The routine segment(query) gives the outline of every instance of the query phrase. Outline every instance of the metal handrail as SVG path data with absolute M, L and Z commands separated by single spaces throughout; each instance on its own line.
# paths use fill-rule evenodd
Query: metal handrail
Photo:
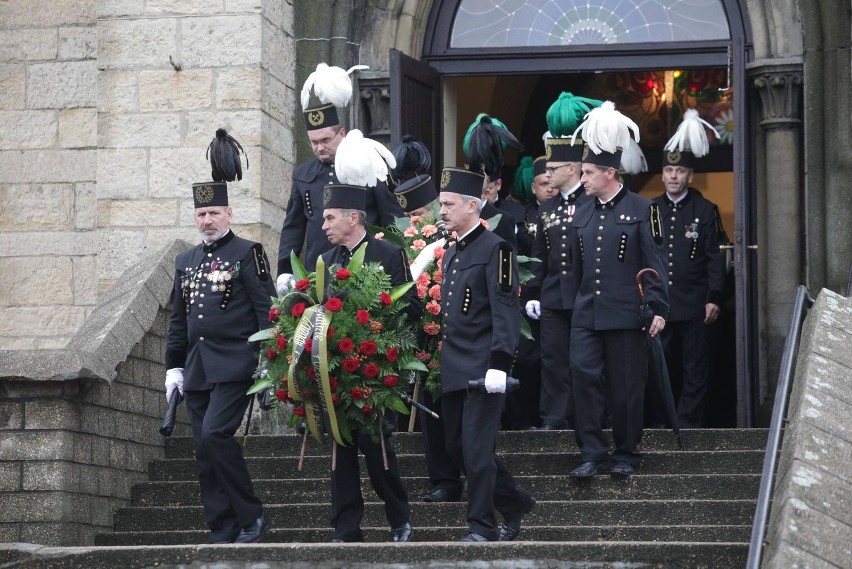
M 808 310 L 814 302 L 805 286 L 799 285 L 796 290 L 795 298 L 781 363 L 766 448 L 746 567 L 748 569 L 759 569 L 764 546 L 766 545 L 765 538 L 777 464 L 782 436 L 782 427 L 787 423 L 786 414 L 800 340 L 802 325 Z

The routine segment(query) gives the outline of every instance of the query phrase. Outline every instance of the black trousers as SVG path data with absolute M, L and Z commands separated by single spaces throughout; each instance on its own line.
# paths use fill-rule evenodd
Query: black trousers
M 478 390 L 472 391 L 461 390 L 442 394 L 441 401 L 444 420 L 447 451 L 455 462 L 466 474 L 468 485 L 467 519 L 469 530 L 495 541 L 498 537 L 495 509 L 506 519 L 516 519 L 527 509 L 532 498 L 529 493 L 518 487 L 514 479 L 500 459 L 496 455 L 496 440 L 500 415 L 504 404 L 505 394 L 490 394 Z
M 349 542 L 359 542 L 364 540 L 360 527 L 364 514 L 364 500 L 361 492 L 360 471 L 358 453 L 360 449 L 364 456 L 371 485 L 380 499 L 384 500 L 386 517 L 391 529 L 398 528 L 410 520 L 410 508 L 407 494 L 401 482 L 397 458 L 388 436 L 384 435 L 388 467 L 384 469 L 384 461 L 380 442 L 373 441 L 369 435 L 353 431 L 353 439 L 357 442 L 350 446 L 337 445 L 336 458 L 336 466 L 331 475 L 331 490 L 332 498 L 330 523 L 335 529 L 334 537 Z
M 571 352 L 570 343 L 572 310 L 558 310 L 542 308 L 540 319 L 541 341 L 541 390 L 539 410 L 543 425 L 549 425 L 559 429 L 569 428 L 573 425 L 574 407 L 571 383 Z
M 677 406 L 679 424 L 680 428 L 694 428 L 701 427 L 703 417 L 705 398 L 710 380 L 710 328 L 701 318 L 685 321 L 668 322 L 662 333 L 661 338 L 676 396 L 679 387 L 679 396 Z M 681 366 L 670 365 L 679 359 Z M 675 350 L 679 351 L 679 358 L 675 357 Z M 665 411 L 663 406 L 663 416 L 665 416 Z
M 463 488 L 460 469 L 450 456 L 446 445 L 443 412 L 440 408 L 440 399 L 435 403 L 430 394 L 424 389 L 422 393 L 421 402 L 429 408 L 437 412 L 440 418 L 436 419 L 419 410 L 427 472 L 432 488 L 444 488 L 451 494 L 460 496 Z
M 206 523 L 211 532 L 211 541 L 234 539 L 241 529 L 254 522 L 262 514 L 262 504 L 255 494 L 240 443 L 233 437 L 241 423 L 251 396 L 245 395 L 250 383 L 243 382 L 215 383 L 213 389 L 202 391 L 188 391 L 184 393 L 193 434 L 197 468 Z
M 614 446 L 612 461 L 625 461 L 638 467 L 641 461 L 641 454 L 636 451 L 643 433 L 644 393 L 648 370 L 648 354 L 645 336 L 647 332 L 640 330 L 607 330 L 599 331 L 582 328 L 573 328 L 571 333 L 572 371 L 573 393 L 575 404 L 575 435 L 582 461 L 604 462 L 609 459 L 609 443 L 603 432 L 606 397 L 609 396 Z

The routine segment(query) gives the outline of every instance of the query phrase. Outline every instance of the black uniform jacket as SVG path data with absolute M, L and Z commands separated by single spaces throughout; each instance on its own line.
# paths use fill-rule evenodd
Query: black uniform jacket
M 331 183 L 338 183 L 332 164 L 325 164 L 315 158 L 294 168 L 292 176 L 292 188 L 280 237 L 278 263 L 278 274 L 293 272 L 290 263 L 290 252 L 295 251 L 297 255 L 301 254 L 303 245 L 306 240 L 306 248 L 303 260 L 305 268 L 309 271 L 314 271 L 317 257 L 332 248 L 323 230 L 323 191 L 325 186 Z M 394 217 L 402 217 L 404 214 L 398 202 L 384 183 L 379 183 L 375 188 L 367 188 L 367 198 L 366 211 L 368 224 L 378 226 L 388 226 L 394 223 Z
M 514 250 L 517 251 L 516 224 L 516 219 L 512 214 L 497 208 L 491 203 L 486 202 L 483 207 L 480 213 L 480 218 L 486 221 L 497 215 L 501 217 L 496 227 L 491 227 L 488 229 L 511 245 Z
M 238 381 L 249 381 L 257 365 L 257 345 L 246 342 L 251 334 L 269 327 L 268 315 L 275 292 L 265 252 L 260 244 L 238 237 L 230 230 L 226 235 L 210 245 L 200 244 L 181 253 L 176 257 L 174 286 L 171 299 L 172 309 L 166 341 L 166 369 L 184 367 L 184 389 L 191 390 L 211 389 L 214 383 Z
M 539 300 L 542 308 L 557 310 L 572 310 L 576 293 L 572 273 L 571 242 L 572 238 L 571 229 L 578 209 L 582 204 L 590 202 L 591 198 L 585 194 L 584 189 L 581 185 L 565 198 L 559 193 L 542 203 L 539 209 L 536 221 L 535 239 L 532 251 L 532 256 L 541 260 L 531 266 L 534 277 L 528 286 L 527 298 Z
M 381 264 L 384 270 L 390 277 L 392 286 L 397 286 L 412 280 L 407 257 L 403 249 L 387 241 L 377 239 L 367 230 L 364 238 L 353 248 L 353 252 L 359 248 L 363 243 L 367 241 L 364 262 L 377 262 Z M 350 250 L 345 246 L 339 245 L 326 252 L 322 256 L 327 270 L 332 264 L 337 264 L 343 267 L 347 266 L 351 257 Z M 405 310 L 407 317 L 412 321 L 417 321 L 422 317 L 423 305 L 417 296 L 416 287 L 412 286 L 406 294 L 408 305 Z M 325 282 L 332 282 L 329 278 Z
M 483 378 L 488 368 L 509 372 L 520 335 L 520 322 L 517 260 L 513 249 L 498 236 L 478 225 L 471 233 L 447 249 L 442 261 L 441 300 L 444 324 L 441 354 L 441 376 L 442 392 L 447 393 L 468 388 L 468 380 Z
M 664 236 L 669 299 L 671 306 L 669 320 L 676 321 L 704 318 L 707 302 L 719 305 L 723 302 L 725 274 L 725 259 L 719 248 L 726 240 L 719 216 L 717 207 L 694 189 L 689 188 L 685 197 L 675 205 L 665 193 L 653 200 L 660 206 Z
M 572 247 L 574 281 L 577 293 L 573 309 L 572 327 L 596 330 L 627 329 L 642 329 L 639 314 L 640 299 L 635 278 L 640 270 L 647 267 L 655 269 L 662 279 L 655 284 L 650 277 L 643 280 L 646 300 L 656 316 L 668 318 L 669 306 L 664 277 L 666 273 L 661 251 L 662 234 L 657 206 L 647 199 L 623 188 L 609 203 L 601 205 L 596 198 L 578 208 L 574 215 Z

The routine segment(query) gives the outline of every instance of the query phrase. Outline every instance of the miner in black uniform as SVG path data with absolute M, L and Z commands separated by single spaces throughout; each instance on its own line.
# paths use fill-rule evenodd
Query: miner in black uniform
M 290 253 L 302 254 L 304 244 L 303 264 L 308 271 L 314 270 L 317 257 L 330 248 L 322 230 L 323 190 L 326 185 L 339 182 L 335 176 L 333 166 L 337 149 L 346 132 L 339 120 L 337 109 L 331 102 L 305 108 L 303 114 L 314 158 L 296 167 L 292 174 L 292 187 L 280 236 L 277 275 L 279 292 L 283 292 L 285 286 L 292 289 L 293 281 Z M 376 226 L 390 225 L 395 217 L 402 215 L 402 211 L 385 183 L 381 182 L 367 189 L 366 201 L 367 223 Z
M 533 265 L 534 278 L 528 288 L 529 298 L 524 309 L 529 317 L 540 321 L 542 373 L 540 402 L 541 430 L 566 429 L 572 426 L 574 412 L 571 394 L 570 348 L 571 319 L 575 293 L 570 252 L 570 228 L 578 207 L 592 200 L 585 193 L 580 181 L 582 155 L 584 146 L 582 140 L 576 139 L 573 144 L 570 138 L 548 138 L 546 142 L 546 170 L 551 186 L 558 193 L 540 206 L 532 255 L 541 260 Z
M 680 150 L 676 146 L 664 153 L 662 177 L 666 192 L 653 200 L 661 209 L 667 268 L 666 275 L 671 308 L 667 324 L 661 337 L 673 382 L 680 377 L 681 389 L 677 406 L 679 426 L 683 428 L 700 427 L 703 415 L 704 401 L 710 378 L 710 339 L 709 326 L 718 318 L 724 294 L 725 259 L 719 248 L 726 240 L 716 205 L 703 197 L 699 191 L 691 187 L 696 157 L 703 156 L 707 145 L 693 152 L 688 146 Z M 673 365 L 673 352 L 678 346 L 682 373 Z M 693 117 L 688 114 L 681 126 L 686 129 Z M 665 415 L 663 410 L 658 416 L 656 422 L 663 422 Z M 699 125 L 696 130 L 702 135 L 705 129 Z
M 229 228 L 233 213 L 228 204 L 226 182 L 193 184 L 196 223 L 204 242 L 177 255 L 171 314 L 166 340 L 167 398 L 176 387 L 184 393 L 193 434 L 204 515 L 214 543 L 246 543 L 259 541 L 272 527 L 253 488 L 240 445 L 233 436 L 240 425 L 250 399 L 247 394 L 257 362 L 257 346 L 247 342 L 252 333 L 267 328 L 271 299 L 275 292 L 267 258 L 261 245 L 238 237 Z
M 430 486 L 430 490 L 421 496 L 422 500 L 428 502 L 454 502 L 460 500 L 463 490 L 462 472 L 449 455 L 446 448 L 443 417 L 436 418 L 419 409 L 420 424 L 423 436 L 424 452 Z M 419 175 L 399 185 L 394 192 L 406 215 L 414 215 L 431 209 L 431 204 L 439 197 L 431 176 Z M 422 403 L 431 409 L 440 404 L 440 399 L 434 400 L 425 388 L 422 392 Z
M 395 419 L 385 417 L 386 426 L 383 430 L 388 468 L 384 468 L 382 448 L 379 442 L 373 441 L 369 434 L 353 432 L 353 446 L 338 446 L 336 464 L 331 476 L 332 492 L 331 524 L 335 529 L 333 543 L 364 541 L 360 525 L 364 515 L 364 501 L 361 493 L 358 449 L 363 453 L 371 483 L 377 495 L 384 501 L 386 517 L 391 528 L 391 536 L 394 542 L 406 542 L 411 540 L 412 534 L 408 496 L 401 482 L 396 454 L 389 439 Z M 380 262 L 395 287 L 411 280 L 406 255 L 401 248 L 387 241 L 375 239 L 366 228 L 364 207 L 367 191 L 364 187 L 340 184 L 326 186 L 322 228 L 333 248 L 322 255 L 326 268 L 334 264 L 346 267 L 356 249 L 366 242 L 364 262 Z M 407 296 L 409 303 L 406 312 L 411 319 L 419 319 L 422 314 L 422 307 L 412 287 Z
M 484 176 L 478 173 L 456 168 L 445 168 L 442 173 L 440 189 L 441 217 L 449 231 L 459 236 L 443 256 L 441 295 L 443 328 L 441 359 L 442 410 L 448 453 L 468 477 L 468 497 L 467 518 L 470 529 L 461 541 L 513 540 L 520 533 L 522 517 L 535 506 L 535 498 L 518 486 L 496 453 L 496 435 L 504 403 L 507 380 L 520 333 L 520 315 L 518 303 L 518 269 L 513 248 L 481 225 L 479 213 Z M 469 381 L 484 378 L 484 390 L 468 388 Z M 498 529 L 495 510 L 503 516 L 503 523 Z
M 602 128 L 604 124 L 632 125 L 638 134 L 638 126 L 616 111 L 612 102 L 606 102 L 592 111 L 583 131 L 584 148 L 581 183 L 593 201 L 583 205 L 574 212 L 571 255 L 576 294 L 572 315 L 571 346 L 572 391 L 575 403 L 575 435 L 583 463 L 569 474 L 581 478 L 593 476 L 611 464 L 611 474 L 626 477 L 636 472 L 642 459 L 638 449 L 643 427 L 643 398 L 648 368 L 646 333 L 654 336 L 663 330 L 669 310 L 665 282 L 645 282 L 646 300 L 654 314 L 650 328 L 644 331 L 638 315 L 640 302 L 635 277 L 640 270 L 650 267 L 663 276 L 665 269 L 661 255 L 662 231 L 658 205 L 628 190 L 617 180 L 622 148 L 628 130 L 617 139 L 611 135 L 605 138 L 590 125 Z M 614 449 L 610 459 L 608 439 L 602 430 L 606 395 L 611 403 Z

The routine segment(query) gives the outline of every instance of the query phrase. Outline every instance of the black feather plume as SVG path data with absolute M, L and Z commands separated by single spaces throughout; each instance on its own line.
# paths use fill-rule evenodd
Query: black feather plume
M 246 170 L 249 166 L 248 157 L 239 142 L 228 134 L 226 130 L 221 128 L 216 130 L 216 135 L 207 148 L 206 155 L 211 164 L 213 181 L 221 181 L 230 182 L 242 179 L 242 169 L 239 155 L 241 151 L 246 159 Z
M 503 148 L 508 146 L 519 151 L 523 151 L 523 146 L 509 130 L 498 124 L 487 114 L 480 114 L 477 121 L 468 132 L 468 136 L 465 142 L 464 147 L 468 165 L 471 170 L 484 173 L 492 180 L 501 176 L 503 164 Z
M 408 180 L 422 174 L 428 174 L 431 166 L 431 153 L 422 141 L 416 139 L 410 135 L 405 135 L 400 143 L 395 146 L 392 151 L 397 165 L 392 171 L 393 177 L 400 183 Z

